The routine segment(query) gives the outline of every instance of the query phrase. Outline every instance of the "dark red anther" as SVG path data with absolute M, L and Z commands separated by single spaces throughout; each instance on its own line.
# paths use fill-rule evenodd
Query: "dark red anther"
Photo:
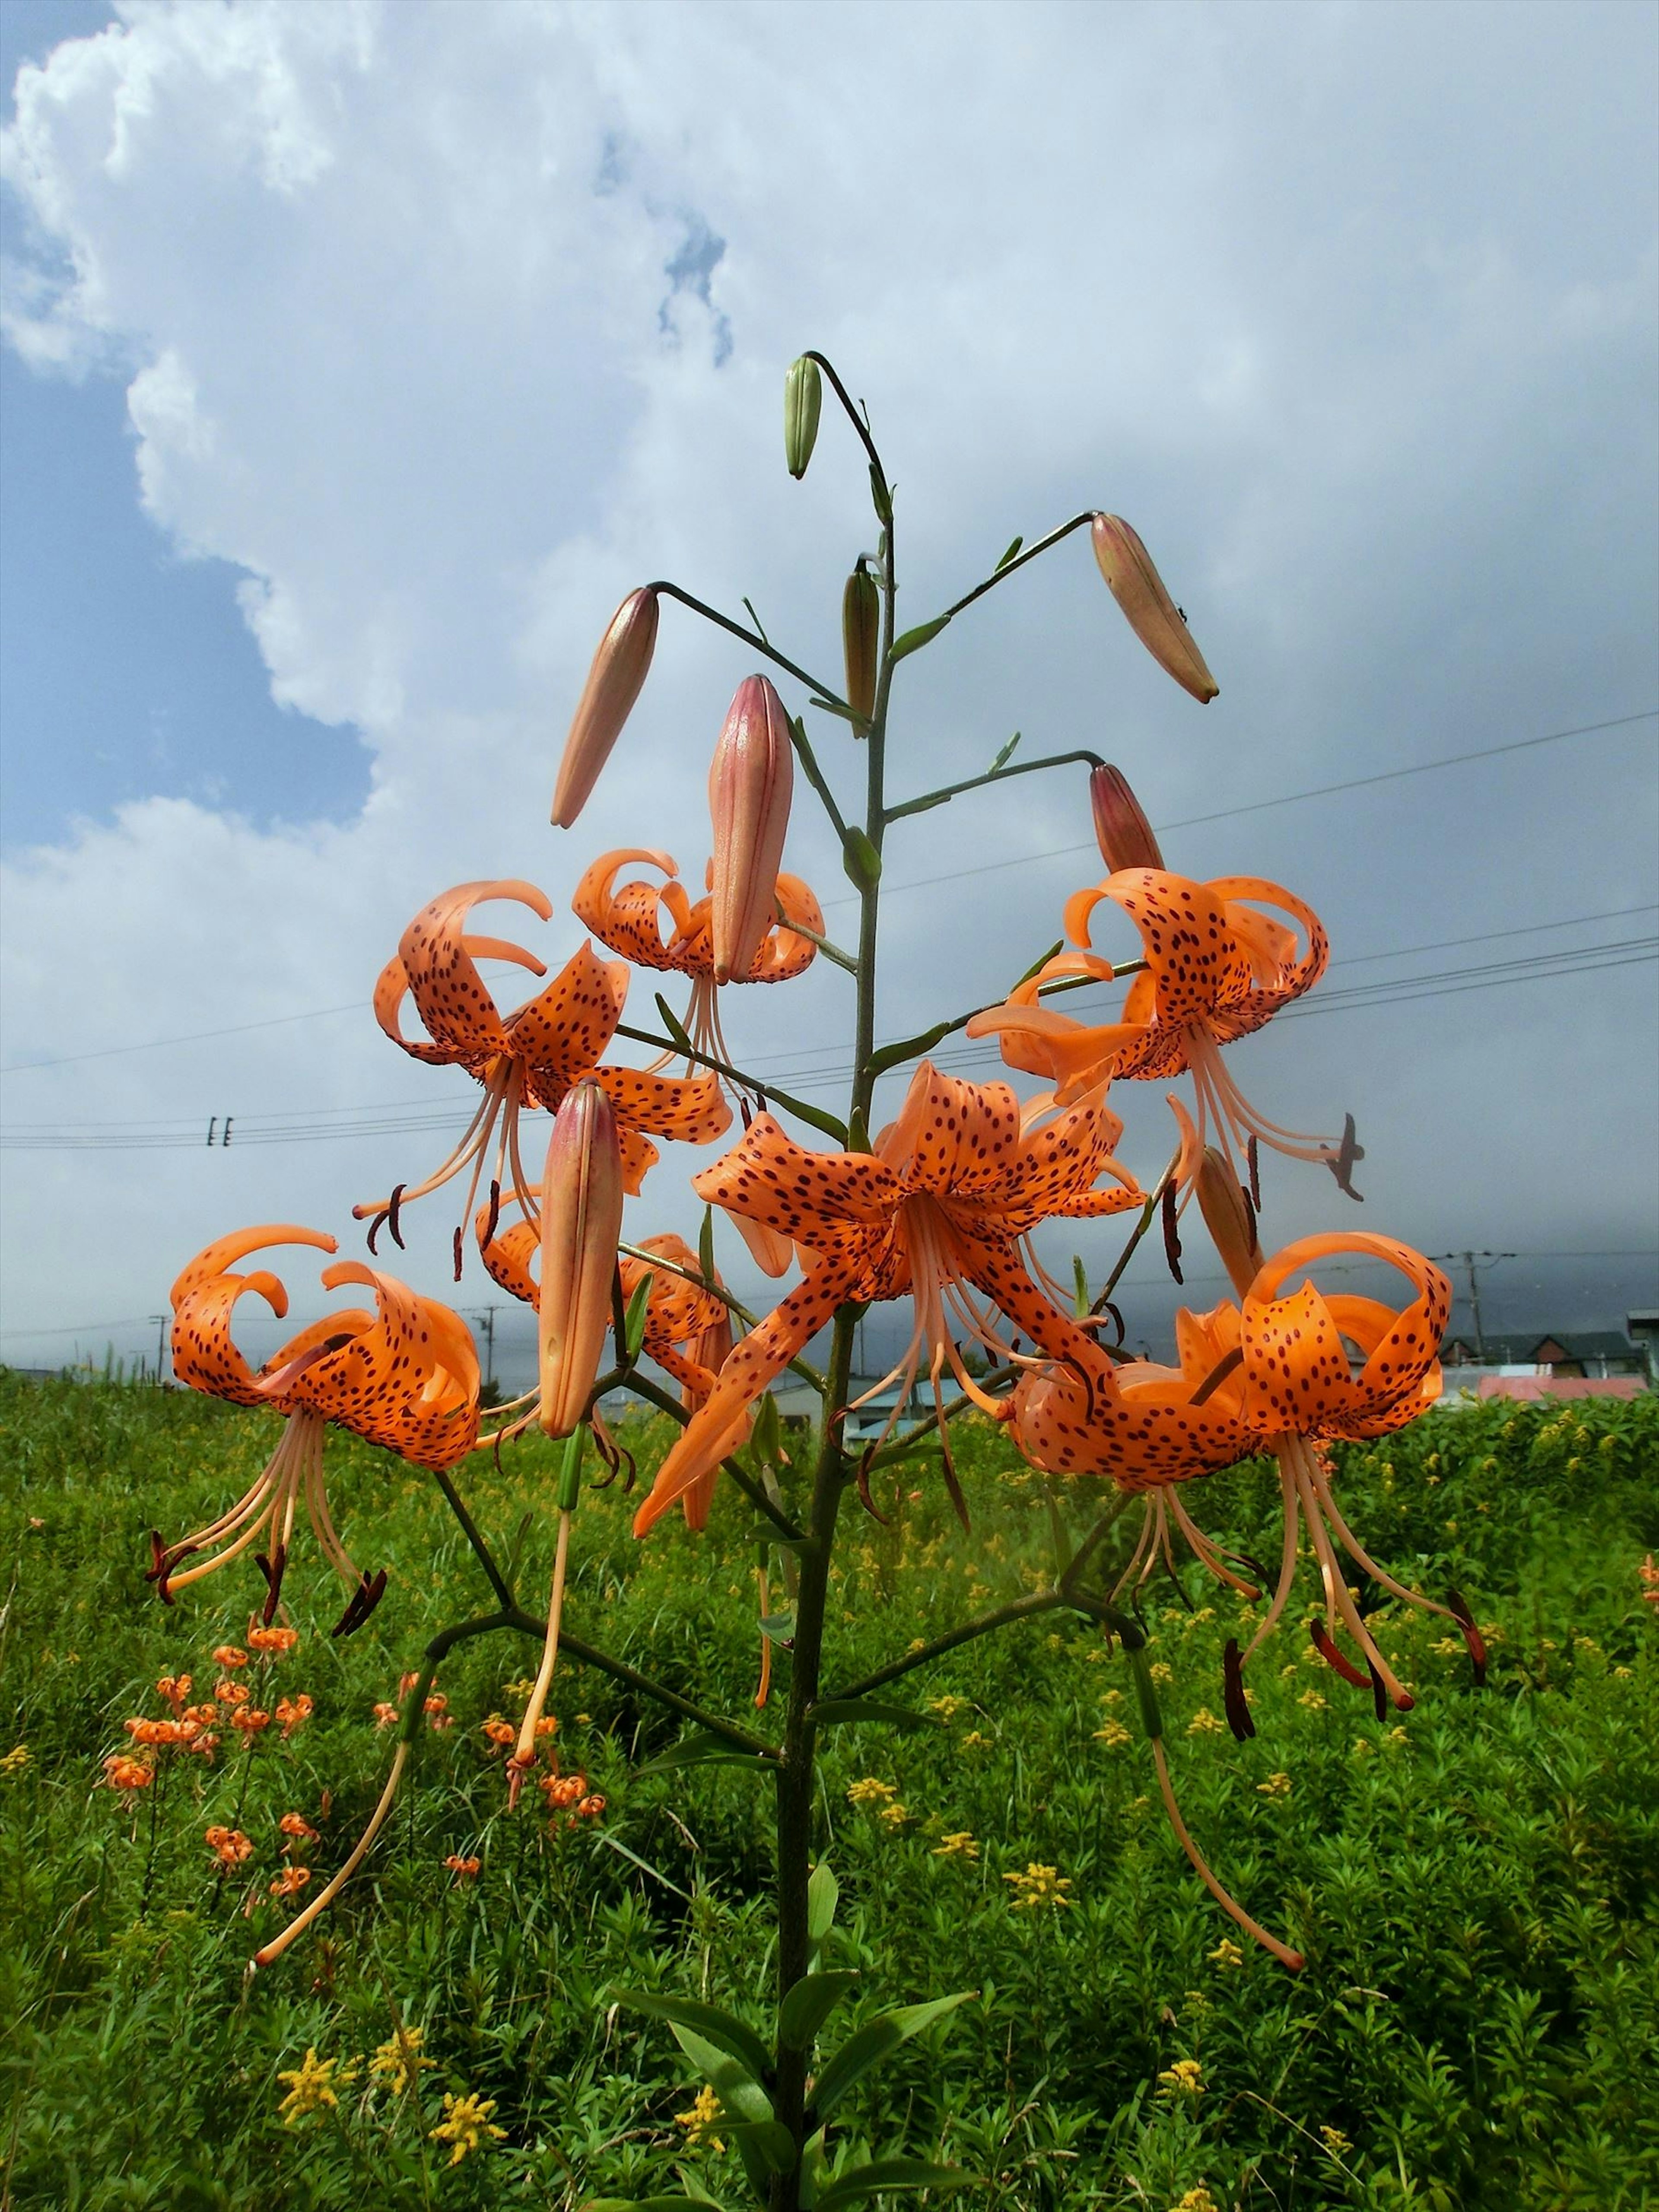
M 403 1193 L 407 1185 L 400 1182 L 391 1192 L 386 1212 L 386 1218 L 390 1235 L 399 1250 L 406 1249 L 400 1231 L 399 1212 Z
M 1184 1279 L 1180 1264 L 1182 1249 L 1178 1233 L 1176 1185 L 1172 1182 L 1165 1185 L 1162 1198 L 1162 1225 L 1166 1260 L 1173 1279 L 1178 1284 L 1183 1283 Z
M 1229 1638 L 1224 1650 L 1224 1704 L 1226 1717 L 1236 1740 L 1242 1741 L 1255 1736 L 1256 1729 L 1244 1694 L 1240 1645 L 1237 1638 Z
M 1365 1157 L 1364 1148 L 1356 1142 L 1356 1127 L 1353 1115 L 1346 1115 L 1344 1130 L 1338 1155 L 1334 1159 L 1328 1158 L 1326 1163 L 1331 1169 L 1339 1187 L 1346 1195 L 1358 1202 L 1363 1202 L 1363 1195 L 1352 1188 L 1351 1178 L 1353 1165 Z
M 153 1529 L 149 1533 L 152 1553 L 152 1565 L 145 1573 L 146 1581 L 155 1583 L 164 1579 L 167 1564 L 167 1551 L 159 1530 Z
M 753 1110 L 746 1096 L 740 1093 L 738 1100 L 740 1115 L 745 1133 L 752 1127 L 753 1117 Z
M 1376 1717 L 1379 1723 L 1386 1718 L 1388 1709 L 1388 1698 L 1385 1683 L 1374 1662 L 1368 1662 Z
M 1115 1342 L 1106 1349 L 1111 1352 L 1120 1351 L 1123 1348 L 1126 1334 L 1124 1321 L 1120 1309 L 1112 1301 L 1106 1301 L 1101 1310 L 1103 1318 L 1109 1316 L 1116 1331 Z
M 463 1279 L 463 1227 L 458 1224 L 453 1233 L 453 1280 L 459 1284 Z
M 1340 1650 L 1328 1632 L 1322 1622 L 1316 1619 L 1310 1625 L 1310 1636 L 1315 1648 L 1320 1655 L 1346 1681 L 1360 1687 L 1367 1686 L 1368 1676 L 1354 1666 Z
M 1446 1602 L 1462 1635 L 1471 1659 L 1476 1686 L 1485 1686 L 1486 1676 L 1486 1650 L 1467 1602 L 1455 1589 L 1447 1591 Z
M 485 1231 L 480 1243 L 486 1248 L 494 1239 L 500 1218 L 501 1195 L 499 1180 L 492 1179 L 489 1187 L 489 1205 Z
M 367 1247 L 371 1256 L 377 1256 L 376 1241 L 379 1232 L 388 1218 L 387 1211 L 383 1209 L 374 1215 L 367 1233 Z
M 382 1569 L 372 1577 L 365 1572 L 357 1588 L 354 1590 L 340 1620 L 331 1632 L 332 1638 L 338 1638 L 352 1634 L 366 1622 L 380 1602 L 387 1583 L 387 1571 Z
M 856 1480 L 859 1496 L 866 1511 L 883 1527 L 891 1525 L 874 1504 L 870 1486 L 871 1462 L 876 1448 L 872 1446 L 862 1455 L 860 1461 Z
M 279 1604 L 280 1590 L 287 1560 L 286 1546 L 280 1544 L 276 1548 L 274 1562 L 263 1553 L 255 1555 L 255 1563 L 268 1583 L 267 1595 L 262 1612 L 262 1625 L 268 1627 L 273 1620 Z
M 1253 1133 L 1247 1141 L 1246 1152 L 1250 1200 L 1254 1207 L 1259 1212 L 1261 1204 L 1260 1178 L 1259 1141 Z

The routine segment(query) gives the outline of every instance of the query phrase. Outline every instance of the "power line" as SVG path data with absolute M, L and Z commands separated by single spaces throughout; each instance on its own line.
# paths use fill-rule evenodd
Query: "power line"
M 1153 826 L 1159 835 L 1325 796 L 1337 794 L 1573 738 L 1618 729 L 1659 716 L 1657 708 L 1405 766 L 1392 770 L 1237 805 Z M 933 886 L 972 876 L 1081 853 L 1098 853 L 1093 841 L 958 869 L 944 875 L 883 884 L 884 894 Z M 854 902 L 850 896 L 821 901 L 825 909 Z
M 1656 708 L 1436 759 L 1340 782 L 1250 802 L 1158 826 L 1166 832 L 1353 790 L 1626 726 L 1659 716 Z M 309 1011 L 205 1031 L 0 1067 L 0 1076 L 58 1067 L 98 1059 L 201 1042 L 360 1010 L 362 1000 L 331 1008 Z M 957 881 L 961 878 L 1097 849 L 1092 843 L 1083 843 L 961 869 L 946 875 L 883 885 L 888 894 Z M 823 901 L 826 907 L 852 902 L 849 898 Z

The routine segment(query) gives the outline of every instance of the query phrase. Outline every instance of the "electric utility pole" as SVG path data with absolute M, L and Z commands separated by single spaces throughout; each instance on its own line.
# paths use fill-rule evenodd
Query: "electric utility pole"
M 1468 1295 L 1478 1360 L 1485 1364 L 1486 1348 L 1480 1301 L 1479 1276 L 1481 1271 L 1506 1260 L 1517 1256 L 1514 1252 L 1465 1251 L 1433 1255 L 1438 1261 L 1461 1264 L 1467 1271 L 1469 1287 Z

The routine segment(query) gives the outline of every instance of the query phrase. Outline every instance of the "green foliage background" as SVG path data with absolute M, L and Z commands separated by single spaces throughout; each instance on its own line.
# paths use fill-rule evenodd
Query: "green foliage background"
M 830 1962 L 860 1971 L 859 2011 L 974 1987 L 981 1995 L 862 2084 L 837 2117 L 867 2149 L 943 2154 L 987 2178 L 986 2202 L 1015 2209 L 1243 2205 L 1607 2212 L 1659 2202 L 1659 1811 L 1654 1616 L 1637 1571 L 1659 1539 L 1659 1399 L 1434 1416 L 1382 1446 L 1340 1451 L 1340 1496 L 1380 1560 L 1433 1594 L 1455 1583 L 1495 1633 L 1485 1692 L 1440 1623 L 1385 1605 L 1382 1641 L 1419 1694 L 1401 1729 L 1327 1668 L 1306 1643 L 1313 1583 L 1251 1667 L 1259 1735 L 1240 1747 L 1197 1717 L 1221 1711 L 1220 1648 L 1249 1613 L 1193 1570 L 1146 1593 L 1172 1763 L 1188 1825 L 1234 1893 L 1309 1958 L 1298 1978 L 1255 1952 L 1227 1964 L 1232 1927 L 1190 1873 L 1164 1822 L 1122 1660 L 1087 1623 L 1054 1614 L 968 1647 L 891 1692 L 929 1716 L 926 1729 L 836 1728 L 823 1757 L 823 1843 L 843 1887 Z M 315 1716 L 292 1740 L 178 1761 L 135 1807 L 101 1785 L 101 1764 L 169 1670 L 212 1693 L 214 1645 L 243 1639 L 258 1577 L 241 1562 L 161 1607 L 141 1578 L 152 1525 L 176 1536 L 246 1488 L 276 1437 L 275 1423 L 179 1394 L 0 1377 L 6 1601 L 0 1644 L 4 1765 L 0 1787 L 6 2204 L 78 2208 L 558 2207 L 698 2184 L 732 2207 L 744 2201 L 736 2157 L 685 2142 L 695 2082 L 665 2027 L 615 2007 L 623 1986 L 702 1996 L 770 2027 L 768 1785 L 726 1768 L 633 1773 L 676 1738 L 666 1715 L 573 1666 L 555 1684 L 560 1757 L 608 1799 L 601 1822 L 550 1829 L 538 1796 L 507 1816 L 500 1762 L 479 1729 L 535 1659 L 524 1638 L 483 1638 L 455 1652 L 441 1675 L 454 1726 L 433 1734 L 375 1856 L 319 1927 L 250 1984 L 246 1959 L 276 1928 L 281 1814 L 300 1810 L 319 1826 L 315 1882 L 343 1858 L 379 1793 L 389 1753 L 371 1715 L 438 1626 L 489 1608 L 477 1565 L 426 1480 L 343 1436 L 327 1445 L 335 1515 L 361 1562 L 392 1571 L 387 1600 L 360 1635 L 331 1643 L 339 1589 L 305 1550 L 285 1589 L 301 1639 L 270 1690 L 312 1695 Z M 931 1472 L 877 1483 L 886 1528 L 849 1504 L 827 1669 L 831 1689 L 1049 1571 L 1048 1502 L 987 1425 L 969 1425 L 962 1455 L 974 1528 L 960 1531 Z M 723 1498 L 705 1540 L 669 1525 L 636 1547 L 615 1491 L 589 1498 L 579 1516 L 570 1624 L 714 1706 L 751 1715 L 758 1656 L 750 1508 Z M 461 1469 L 462 1486 L 534 1610 L 551 1559 L 552 1454 L 533 1442 Z M 1188 1492 L 1203 1526 L 1262 1559 L 1278 1557 L 1277 1484 L 1252 1465 Z M 332 2108 L 285 2126 L 278 2076 L 308 2050 L 361 2069 Z M 492 2099 L 505 2136 L 453 2165 L 432 2135 L 445 2091 Z M 362 2061 L 399 2026 L 421 2027 L 433 2065 L 404 2096 L 372 2084 Z M 1068 1904 L 1020 1911 L 1005 1877 L 1037 1863 L 1070 1883 Z M 257 1850 L 240 1875 L 216 1875 L 203 1829 L 240 1825 Z M 890 1784 L 902 1819 L 846 1796 L 865 1777 Z M 1201 2092 L 1159 2083 L 1178 2059 L 1198 2062 Z M 479 1856 L 477 1882 L 458 1888 L 443 1860 Z M 940 1856 L 941 1838 L 966 1832 L 979 1856 Z M 647 1470 L 665 1435 L 632 1437 Z M 1092 1500 L 1060 1500 L 1079 1533 Z

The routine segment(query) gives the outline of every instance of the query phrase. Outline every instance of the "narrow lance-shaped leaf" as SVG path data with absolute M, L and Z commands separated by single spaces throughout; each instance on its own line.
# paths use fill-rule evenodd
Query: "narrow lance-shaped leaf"
M 826 2063 L 811 2092 L 811 2107 L 817 2119 L 823 2121 L 855 2082 L 904 2043 L 978 1994 L 966 1990 L 932 2002 L 892 2009 L 860 2027 Z

